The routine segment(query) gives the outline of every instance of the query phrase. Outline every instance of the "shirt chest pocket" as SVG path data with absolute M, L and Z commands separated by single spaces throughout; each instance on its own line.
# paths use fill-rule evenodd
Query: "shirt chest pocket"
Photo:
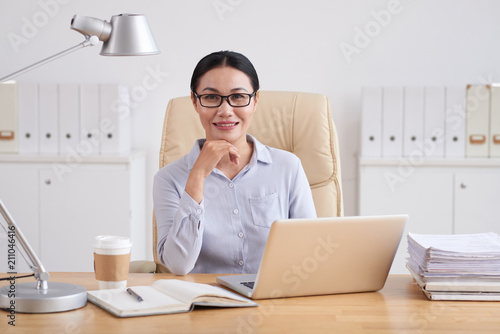
M 249 198 L 253 222 L 254 225 L 264 227 L 270 228 L 271 224 L 276 220 L 282 218 L 280 212 L 280 207 L 279 202 L 278 193 L 274 193 L 260 197 L 253 197 Z

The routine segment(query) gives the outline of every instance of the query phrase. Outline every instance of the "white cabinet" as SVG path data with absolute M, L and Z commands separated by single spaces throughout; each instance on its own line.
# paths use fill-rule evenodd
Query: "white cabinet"
M 24 235 L 28 240 L 32 248 L 38 253 L 40 248 L 39 237 L 39 229 L 38 218 L 39 206 L 37 185 L 38 185 L 38 169 L 26 169 L 21 167 L 16 164 L 0 164 L 0 197 L 7 208 L 11 215 L 20 226 Z M 7 257 L 8 251 L 7 236 L 4 230 L 0 230 L 0 272 L 8 272 L 7 267 Z M 16 251 L 16 268 L 18 272 L 31 272 L 25 261 L 23 260 L 19 251 Z
M 479 171 L 459 172 L 455 174 L 455 188 L 454 233 L 471 233 L 492 231 L 500 234 L 500 167 L 495 168 L 490 168 Z
M 429 160 L 420 160 L 412 163 L 407 159 L 372 159 L 360 158 L 359 215 L 409 214 L 410 218 L 391 270 L 392 274 L 408 274 L 405 266 L 407 254 L 406 232 L 428 234 L 440 234 L 494 232 L 500 233 L 500 160 L 493 159 Z
M 35 156 L 9 155 L 0 156 L 0 196 L 22 231 L 48 271 L 93 271 L 93 259 L 92 242 L 95 235 L 106 234 L 129 236 L 133 243 L 132 259 L 137 260 L 147 258 L 146 236 L 147 232 L 145 208 L 145 155 L 141 151 L 127 155 L 86 157 L 70 163 L 60 156 Z M 6 272 L 6 237 L 0 239 L 0 272 Z M 29 272 L 24 260 L 18 256 L 16 268 L 18 272 Z M 4 253 L 5 260 L 1 259 Z

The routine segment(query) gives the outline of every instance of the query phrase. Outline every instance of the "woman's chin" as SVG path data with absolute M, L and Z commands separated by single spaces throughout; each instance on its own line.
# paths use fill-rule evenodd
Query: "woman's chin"
M 231 133 L 227 132 L 228 133 L 218 133 L 211 136 L 211 140 L 224 140 L 233 144 L 239 141 L 242 137 L 246 138 L 246 134 L 235 133 Z M 210 140 L 208 137 L 206 138 L 209 140 Z

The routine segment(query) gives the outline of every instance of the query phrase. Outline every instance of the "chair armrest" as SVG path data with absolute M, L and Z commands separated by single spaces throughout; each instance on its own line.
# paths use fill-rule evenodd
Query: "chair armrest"
M 156 263 L 153 261 L 148 261 L 142 260 L 140 261 L 132 261 L 130 262 L 129 273 L 155 273 L 156 271 Z

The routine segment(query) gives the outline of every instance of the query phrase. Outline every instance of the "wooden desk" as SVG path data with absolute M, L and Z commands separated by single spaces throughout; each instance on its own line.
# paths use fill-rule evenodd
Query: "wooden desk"
M 244 308 L 222 309 L 200 308 L 188 313 L 131 318 L 118 318 L 90 303 L 78 310 L 53 314 L 16 314 L 16 327 L 8 325 L 7 311 L 0 311 L 0 333 L 49 333 L 53 334 L 92 333 L 236 333 L 385 333 L 500 333 L 500 302 L 432 302 L 426 299 L 414 285 L 410 276 L 390 276 L 384 288 L 380 292 L 264 300 L 257 301 L 261 305 L 256 308 Z M 204 283 L 214 283 L 216 275 L 198 274 L 181 277 L 168 274 L 130 274 L 128 286 L 148 285 L 158 279 L 174 278 Z M 81 285 L 89 290 L 98 289 L 93 273 L 51 273 L 51 280 Z M 7 284 L 2 280 L 0 286 Z

